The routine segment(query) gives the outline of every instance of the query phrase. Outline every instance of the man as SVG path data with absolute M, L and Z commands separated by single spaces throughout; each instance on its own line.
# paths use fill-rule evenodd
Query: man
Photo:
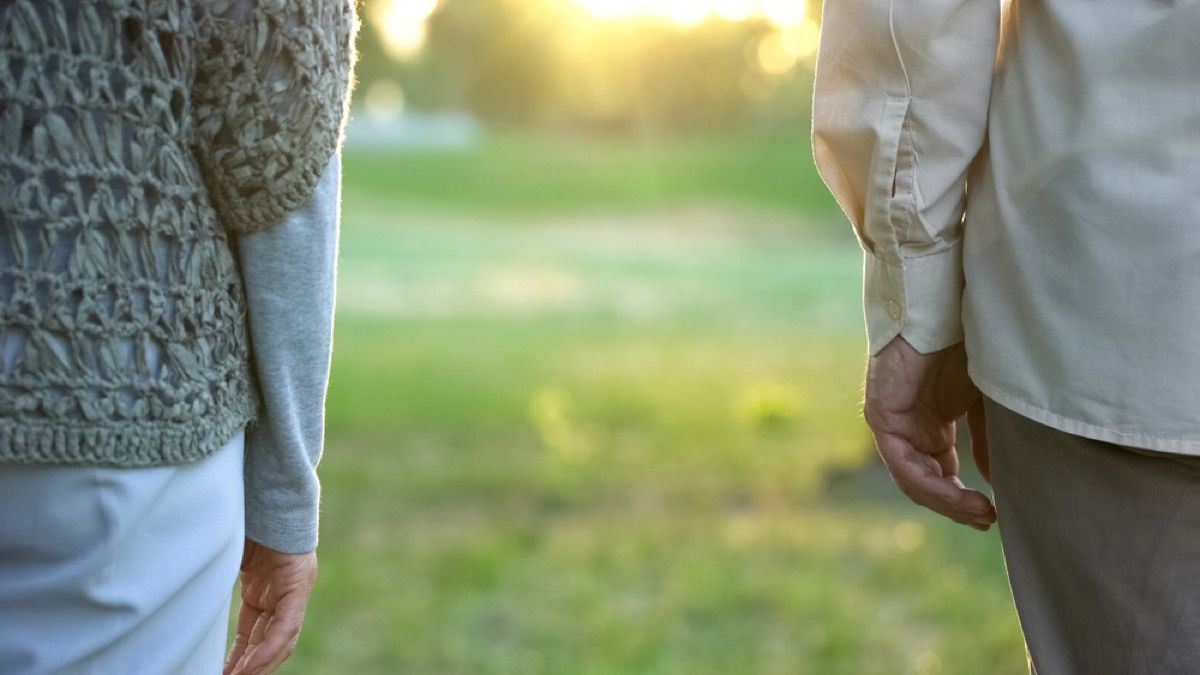
M 899 488 L 918 504 L 983 531 L 996 521 L 1032 671 L 1044 675 L 1194 673 L 1200 655 L 1200 431 L 1200 95 L 1200 1 L 1176 0 L 832 0 L 825 3 L 815 79 L 812 147 L 819 172 L 852 223 L 864 253 L 864 302 L 869 351 L 864 417 Z M 966 412 L 974 454 L 995 500 L 959 481 L 954 421 Z

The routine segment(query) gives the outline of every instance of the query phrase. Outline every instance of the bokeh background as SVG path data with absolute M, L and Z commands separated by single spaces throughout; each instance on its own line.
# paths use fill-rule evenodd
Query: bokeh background
M 881 465 L 859 413 L 866 348 L 861 312 L 861 256 L 850 228 L 816 175 L 809 144 L 813 65 L 819 32 L 819 1 L 787 0 L 365 0 L 354 111 L 347 138 L 335 351 L 328 406 L 319 580 L 301 644 L 285 673 L 524 674 L 1022 674 L 1027 670 L 996 529 L 984 534 L 939 518 L 904 500 Z M 961 445 L 967 484 L 986 489 Z

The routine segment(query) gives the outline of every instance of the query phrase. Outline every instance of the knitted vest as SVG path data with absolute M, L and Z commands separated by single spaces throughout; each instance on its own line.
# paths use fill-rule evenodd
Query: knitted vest
M 307 198 L 343 138 L 359 23 L 351 0 L 0 0 L 0 357 L 8 340 L 21 340 L 15 358 L 0 359 L 0 462 L 148 466 L 192 462 L 213 453 L 260 414 L 263 400 L 251 364 L 246 301 L 234 245 L 236 236 L 276 225 Z

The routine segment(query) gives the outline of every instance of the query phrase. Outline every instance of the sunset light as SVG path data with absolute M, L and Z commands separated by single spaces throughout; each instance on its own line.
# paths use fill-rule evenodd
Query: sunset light
M 632 18 L 657 18 L 669 20 L 683 26 L 694 26 L 710 18 L 736 22 L 757 17 L 765 18 L 782 30 L 797 29 L 807 24 L 799 38 L 784 38 L 787 50 L 781 51 L 776 44 L 768 47 L 763 56 L 766 63 L 777 69 L 796 56 L 803 57 L 806 51 L 809 34 L 816 24 L 806 15 L 806 0 L 522 0 L 547 6 L 554 3 L 574 4 L 598 20 L 605 21 Z M 439 7 L 439 0 L 373 0 L 364 6 L 371 22 L 379 32 L 384 48 L 392 58 L 403 60 L 414 57 L 424 47 L 428 19 Z
M 694 25 L 709 17 L 738 21 L 757 16 L 765 17 L 779 26 L 792 26 L 802 23 L 806 17 L 805 0 L 574 0 L 599 19 L 616 19 L 641 16 L 666 18 L 683 25 Z
M 438 0 L 376 0 L 365 7 L 371 21 L 378 28 L 385 48 L 391 57 L 401 59 L 412 57 L 423 47 L 426 35 L 426 21 L 438 6 Z

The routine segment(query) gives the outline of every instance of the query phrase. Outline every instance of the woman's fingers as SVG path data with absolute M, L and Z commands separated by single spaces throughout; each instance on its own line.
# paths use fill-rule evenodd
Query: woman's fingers
M 306 602 L 289 596 L 278 603 L 266 626 L 261 641 L 257 643 L 248 655 L 244 668 L 246 675 L 258 675 L 272 672 L 292 654 L 298 641 L 303 620 Z
M 247 561 L 242 570 L 242 612 L 239 616 L 238 639 L 225 675 L 267 675 L 275 671 L 294 651 L 298 643 L 306 608 L 317 574 L 317 562 L 315 553 L 289 554 L 258 547 L 258 555 Z
M 260 610 L 243 599 L 240 608 L 236 635 L 233 647 L 223 670 L 223 675 L 234 675 L 251 644 L 251 637 L 254 627 L 262 613 Z

